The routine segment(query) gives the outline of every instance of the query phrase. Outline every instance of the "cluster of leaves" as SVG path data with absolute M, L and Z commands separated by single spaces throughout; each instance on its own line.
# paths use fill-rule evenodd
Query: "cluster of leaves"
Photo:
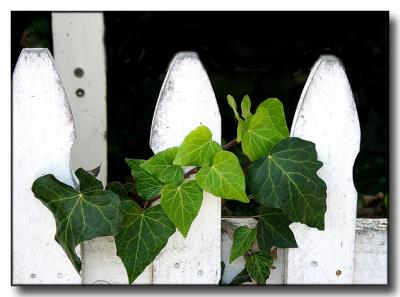
M 115 181 L 104 187 L 96 177 L 82 169 L 78 169 L 75 173 L 81 185 L 78 190 L 57 180 L 53 175 L 46 175 L 36 179 L 31 190 L 52 212 L 56 220 L 57 230 L 55 238 L 65 251 L 77 271 L 81 271 L 81 262 L 74 248 L 83 241 L 106 235 L 115 237 L 117 252 L 127 271 L 129 283 L 133 282 L 154 259 L 167 243 L 170 236 L 178 230 L 185 238 L 202 205 L 203 191 L 211 192 L 215 196 L 247 203 L 252 199 L 264 206 L 264 212 L 259 216 L 256 228 L 240 227 L 235 230 L 230 262 L 242 256 L 246 259 L 245 268 L 232 283 L 237 284 L 251 279 L 260 284 L 265 284 L 272 262 L 271 247 L 289 248 L 298 246 L 289 227 L 290 222 L 297 221 L 322 230 L 324 226 L 326 191 L 325 183 L 315 174 L 322 164 L 318 161 L 314 143 L 289 136 L 282 104 L 278 99 L 267 99 L 257 107 L 255 114 L 251 114 L 251 101 L 246 95 L 241 104 L 242 112 L 239 116 L 234 98 L 228 95 L 228 102 L 233 109 L 238 123 L 236 143 L 241 143 L 242 150 L 252 162 L 243 169 L 235 153 L 226 150 L 213 140 L 210 130 L 205 126 L 199 126 L 187 135 L 180 146 L 167 149 L 156 154 L 148 160 L 126 159 L 136 183 L 135 193 L 145 202 L 140 205 L 128 195 L 132 188 Z M 250 248 L 255 243 L 259 247 L 255 250 Z M 196 179 L 189 178 L 196 172 Z M 159 204 L 153 202 L 160 200 Z

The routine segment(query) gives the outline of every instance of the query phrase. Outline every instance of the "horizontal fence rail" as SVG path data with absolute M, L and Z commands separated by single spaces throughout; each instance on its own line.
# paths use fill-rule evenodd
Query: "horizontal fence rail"
M 356 220 L 356 194 L 352 178 L 353 163 L 359 149 L 360 134 L 358 119 L 351 90 L 343 66 L 337 58 L 323 55 L 314 66 L 301 96 L 290 134 L 315 142 L 319 158 L 325 164 L 317 174 L 327 182 L 328 193 L 325 231 L 320 231 L 294 222 L 291 226 L 299 245 L 297 249 L 278 249 L 271 276 L 266 284 L 381 284 L 387 282 L 386 268 L 387 257 L 386 220 Z M 114 239 L 110 237 L 84 242 L 84 251 L 82 277 L 76 272 L 61 248 L 54 240 L 55 228 L 54 219 L 51 214 L 32 194 L 31 187 L 34 180 L 44 174 L 51 173 L 64 182 L 76 186 L 75 179 L 70 167 L 70 152 L 75 139 L 74 121 L 64 89 L 50 53 L 45 49 L 24 49 L 21 54 L 13 75 L 13 146 L 13 284 L 128 284 L 128 279 L 121 260 L 116 256 Z M 244 261 L 241 257 L 232 263 L 227 263 L 232 241 L 232 234 L 235 226 L 256 224 L 252 219 L 221 219 L 221 209 L 220 198 L 204 192 L 203 205 L 186 239 L 176 232 L 169 240 L 167 245 L 156 258 L 136 280 L 133 284 L 218 284 L 222 276 L 222 284 L 227 284 L 243 269 Z M 212 132 L 214 141 L 221 142 L 221 119 L 212 86 L 197 54 L 193 52 L 181 52 L 172 59 L 155 108 L 150 139 L 150 148 L 156 153 L 172 146 L 179 146 L 186 134 L 201 124 L 208 126 Z M 221 273 L 221 261 L 225 262 L 225 270 Z

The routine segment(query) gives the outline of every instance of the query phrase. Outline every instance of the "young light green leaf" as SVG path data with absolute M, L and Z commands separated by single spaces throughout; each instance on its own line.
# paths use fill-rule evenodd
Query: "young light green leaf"
M 99 236 L 114 235 L 118 232 L 119 210 L 120 201 L 118 195 L 110 191 L 104 190 L 102 184 L 93 176 L 80 168 L 75 173 L 80 183 L 80 191 L 75 190 L 74 188 L 59 181 L 51 174 L 43 176 L 35 180 L 32 186 L 32 190 L 34 194 L 54 215 L 56 222 L 56 232 L 55 239 L 64 250 L 77 271 L 81 271 L 81 261 L 75 251 L 75 247 L 83 241 L 92 239 Z
M 125 159 L 126 162 L 131 169 L 132 175 L 135 179 L 136 183 L 136 189 L 139 196 L 146 200 L 148 200 L 159 194 L 161 190 L 163 184 L 157 179 L 148 172 L 139 166 L 145 162 L 144 160 L 132 159 Z
M 216 153 L 222 150 L 219 144 L 212 140 L 212 135 L 210 130 L 205 126 L 201 125 L 188 134 L 179 148 L 177 154 L 173 163 L 174 165 L 189 166 L 210 166 L 214 157 Z
M 282 104 L 278 99 L 268 99 L 261 104 L 257 109 L 255 115 L 251 117 L 247 129 L 243 134 L 242 139 L 242 150 L 249 158 L 252 161 L 267 155 L 274 146 L 281 140 L 289 136 Z
M 237 110 L 237 107 L 236 102 L 233 96 L 231 95 L 227 95 L 227 100 L 229 105 L 232 109 L 235 115 L 235 117 L 237 120 L 241 119 Z
M 159 180 L 165 183 L 171 183 L 178 184 L 182 182 L 184 177 L 184 173 L 182 167 L 178 165 L 174 165 L 173 162 L 175 158 L 178 151 L 178 147 L 172 147 L 156 154 L 148 160 L 139 165 L 142 168 Z
M 254 280 L 259 284 L 265 284 L 267 279 L 269 278 L 270 273 L 270 269 L 272 265 L 273 261 L 273 257 L 263 251 L 259 251 L 249 256 L 246 262 L 245 267 L 253 280 Z
M 293 248 L 297 247 L 297 244 L 294 235 L 289 227 L 290 222 L 280 209 L 269 209 L 262 213 L 256 228 L 257 230 L 257 241 L 259 248 L 269 253 L 273 246 L 281 248 Z
M 245 192 L 245 178 L 241 167 L 237 158 L 233 153 L 226 151 L 220 151 L 215 156 L 211 167 L 204 167 L 199 170 L 196 177 L 198 184 L 202 189 L 215 195 L 226 199 L 237 200 L 246 203 L 250 202 Z
M 115 241 L 117 249 L 117 254 L 121 259 L 126 269 L 128 276 L 129 284 L 131 284 L 155 258 L 167 243 L 169 238 L 176 230 L 173 224 L 164 213 L 160 205 L 154 206 L 143 211 L 134 201 L 122 201 L 121 207 L 122 222 L 120 226 L 120 230 L 115 237 Z
M 119 182 L 112 182 L 108 184 L 105 189 L 113 192 L 118 195 L 121 201 L 130 199 L 129 198 L 128 195 L 128 193 L 123 185 Z
M 231 250 L 229 263 L 232 263 L 233 261 L 241 256 L 249 249 L 256 238 L 257 233 L 255 228 L 249 228 L 245 226 L 240 226 L 242 227 L 239 227 L 235 230 L 233 238 L 233 242 Z
M 311 227 L 315 227 L 320 230 L 324 230 L 324 216 L 326 209 L 326 184 L 317 174 L 317 170 L 323 166 L 321 162 L 317 160 L 317 155 L 314 143 L 297 138 L 287 138 L 278 143 L 271 151 L 267 157 L 260 158 L 250 165 L 248 171 L 248 183 L 250 191 L 254 196 L 256 201 L 268 207 L 278 208 L 282 209 L 283 213 L 292 221 L 300 222 L 306 224 Z
M 245 119 L 249 116 L 252 115 L 250 109 L 251 111 L 251 101 L 249 96 L 247 95 L 245 95 L 242 100 L 241 105 L 241 114 L 244 119 Z
M 174 184 L 168 184 L 164 186 L 161 191 L 161 205 L 165 213 L 174 224 L 184 237 L 186 237 L 192 223 L 199 211 L 203 200 L 203 193 L 195 180 L 189 180 L 178 186 Z
M 242 137 L 245 132 L 247 128 L 247 126 L 246 122 L 242 119 L 237 111 L 237 106 L 235 100 L 232 95 L 227 95 L 227 99 L 228 103 L 232 109 L 235 115 L 235 117 L 238 122 L 237 131 L 237 141 L 238 143 L 242 141 Z
M 228 284 L 231 285 L 239 285 L 248 282 L 252 282 L 252 280 L 246 268 L 245 268 Z

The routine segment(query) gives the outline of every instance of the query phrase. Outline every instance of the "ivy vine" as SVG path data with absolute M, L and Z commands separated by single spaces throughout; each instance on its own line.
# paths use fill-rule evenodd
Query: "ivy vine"
M 147 160 L 125 159 L 135 181 L 135 185 L 112 182 L 105 187 L 93 174 L 80 168 L 75 173 L 79 181 L 79 190 L 59 181 L 51 174 L 43 176 L 34 181 L 32 188 L 34 194 L 54 215 L 56 222 L 56 233 L 55 238 L 79 273 L 81 269 L 81 261 L 75 252 L 75 247 L 82 242 L 101 236 L 114 236 L 118 255 L 126 268 L 129 283 L 133 282 L 154 259 L 167 243 L 169 238 L 176 230 L 186 237 L 202 205 L 203 191 L 209 192 L 218 197 L 248 203 L 252 199 L 263 206 L 263 210 L 256 218 L 258 222 L 255 228 L 243 226 L 235 229 L 229 262 L 233 262 L 242 255 L 246 261 L 245 268 L 230 284 L 235 285 L 251 281 L 264 285 L 269 276 L 273 261 L 272 248 L 297 248 L 296 240 L 289 226 L 293 222 L 299 222 L 320 230 L 324 230 L 324 214 L 326 210 L 326 183 L 316 174 L 323 164 L 318 159 L 314 143 L 295 137 L 289 137 L 283 106 L 279 99 L 271 98 L 263 101 L 252 114 L 250 98 L 246 95 L 241 102 L 241 115 L 237 110 L 235 99 L 228 94 L 227 98 L 237 121 L 237 138 L 221 147 L 218 143 L 212 140 L 212 132 L 202 124 L 187 135 L 180 146 L 166 149 Z M 249 161 L 243 167 L 231 148 L 239 144 Z M 186 166 L 193 166 L 185 173 Z M 133 199 L 131 193 L 140 199 Z

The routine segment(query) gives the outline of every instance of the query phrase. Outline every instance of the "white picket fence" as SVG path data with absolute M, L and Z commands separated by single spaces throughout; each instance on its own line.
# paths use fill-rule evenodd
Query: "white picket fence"
M 322 56 L 314 65 L 300 99 L 290 134 L 315 142 L 319 159 L 325 164 L 317 174 L 327 183 L 327 211 L 325 217 L 325 231 L 320 231 L 295 222 L 290 226 L 295 235 L 299 249 L 278 249 L 277 256 L 268 284 L 387 284 L 387 219 L 356 219 L 357 194 L 353 184 L 352 171 L 354 160 L 359 150 L 360 132 L 357 113 L 349 83 L 341 62 L 333 56 Z M 117 257 L 113 237 L 105 237 L 85 242 L 80 249 L 83 265 L 81 275 L 77 274 L 61 248 L 54 240 L 55 226 L 53 215 L 32 195 L 31 186 L 36 177 L 51 173 L 64 182 L 76 186 L 76 181 L 70 166 L 70 153 L 75 140 L 75 128 L 71 108 L 53 60 L 47 49 L 25 49 L 21 53 L 13 75 L 13 284 L 128 284 L 128 279 L 121 260 Z M 202 207 L 186 239 L 178 232 L 173 235 L 164 249 L 133 284 L 218 284 L 221 278 L 224 285 L 228 283 L 244 268 L 244 259 L 240 258 L 228 265 L 228 261 L 234 226 L 255 224 L 252 219 L 222 219 L 220 199 L 205 192 Z M 221 121 L 218 107 L 210 81 L 196 53 L 183 51 L 173 58 L 159 96 L 151 128 L 150 145 L 155 153 L 172 146 L 179 145 L 187 133 L 200 124 L 208 126 L 217 142 L 221 141 Z M 225 262 L 225 268 L 221 276 L 221 261 Z

